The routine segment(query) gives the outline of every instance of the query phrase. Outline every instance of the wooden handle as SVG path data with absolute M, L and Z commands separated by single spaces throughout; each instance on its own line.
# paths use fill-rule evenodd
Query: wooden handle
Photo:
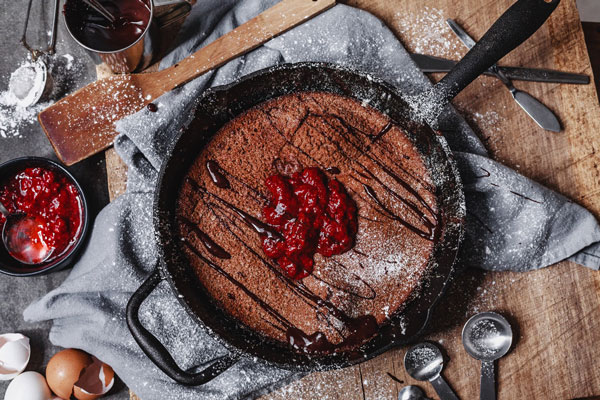
M 163 71 L 166 78 L 160 82 L 164 85 L 161 91 L 165 93 L 190 81 L 213 69 L 220 67 L 231 60 L 256 48 L 273 38 L 289 30 L 328 9 L 336 5 L 336 0 L 283 0 L 252 19 L 197 51 L 179 63 Z

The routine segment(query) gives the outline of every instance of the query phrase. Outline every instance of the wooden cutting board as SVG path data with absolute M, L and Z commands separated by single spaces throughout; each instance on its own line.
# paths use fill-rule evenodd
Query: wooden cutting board
M 569 262 L 564 262 L 542 270 L 525 273 L 489 273 L 473 270 L 462 275 L 437 309 L 428 339 L 440 343 L 446 350 L 449 360 L 443 374 L 462 400 L 479 397 L 479 363 L 466 354 L 460 341 L 460 332 L 468 317 L 479 311 L 495 310 L 504 314 L 514 326 L 515 344 L 511 352 L 498 363 L 499 399 L 571 399 L 600 395 L 600 274 Z M 556 190 L 600 216 L 600 161 L 595 151 L 600 151 L 600 110 L 595 85 L 579 86 L 518 82 L 518 87 L 531 93 L 553 109 L 564 123 L 565 131 L 557 135 L 543 131 L 520 110 L 504 87 L 492 78 L 481 77 L 453 102 L 480 135 L 495 159 Z M 458 59 L 465 51 L 443 23 L 446 18 L 454 18 L 477 39 L 510 4 L 513 0 L 348 0 L 348 4 L 367 10 L 379 17 L 392 29 L 409 50 Z M 402 360 L 406 349 L 400 348 L 361 365 L 341 370 L 313 374 L 265 396 L 262 400 L 305 399 L 397 399 L 399 389 L 406 384 L 419 384 L 431 398 L 438 398 L 429 385 L 413 381 L 404 371 Z M 563 0 L 549 21 L 538 33 L 504 60 L 504 64 L 560 69 L 593 75 L 574 0 Z M 124 190 L 125 170 L 114 152 L 108 151 L 107 164 L 112 194 Z M 388 374 L 395 376 L 401 383 L 394 381 Z

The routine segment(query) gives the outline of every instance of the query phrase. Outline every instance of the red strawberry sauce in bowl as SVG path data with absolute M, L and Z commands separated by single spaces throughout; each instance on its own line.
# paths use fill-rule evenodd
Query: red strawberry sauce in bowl
M 11 256 L 0 240 L 0 272 L 16 276 L 27 276 L 36 275 L 63 268 L 73 262 L 78 251 L 82 246 L 89 223 L 88 209 L 84 193 L 75 179 L 66 169 L 55 162 L 44 158 L 26 157 L 12 160 L 0 165 L 0 200 L 10 213 L 20 212 L 35 219 L 37 227 L 27 234 L 36 235 L 33 241 L 41 249 L 50 249 L 50 256 L 36 264 L 25 264 L 18 261 L 19 255 Z M 5 218 L 0 215 L 0 230 L 4 228 Z

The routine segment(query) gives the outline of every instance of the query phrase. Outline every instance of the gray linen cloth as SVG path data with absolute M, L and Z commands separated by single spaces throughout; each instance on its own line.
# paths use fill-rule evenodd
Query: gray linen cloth
M 173 138 L 188 114 L 192 101 L 208 87 L 229 83 L 251 72 L 282 62 L 326 61 L 368 72 L 387 81 L 408 93 L 418 93 L 430 87 L 430 82 L 416 67 L 397 38 L 374 15 L 339 4 L 324 14 L 174 91 L 157 100 L 158 112 L 142 111 L 120 123 L 116 149 L 129 166 L 128 191 L 104 209 L 96 219 L 89 246 L 65 282 L 25 310 L 24 318 L 31 321 L 54 320 L 49 339 L 58 346 L 80 348 L 95 355 L 112 366 L 124 382 L 144 400 L 223 399 L 254 397 L 299 376 L 247 357 L 207 385 L 194 388 L 183 387 L 172 382 L 149 361 L 129 334 L 124 317 L 126 304 L 131 295 L 155 267 L 157 260 L 151 220 L 152 193 L 160 166 Z M 600 266 L 600 229 L 594 216 L 578 205 L 488 158 L 485 148 L 465 122 L 449 107 L 438 122 L 454 150 L 465 185 L 468 211 L 467 231 L 462 264 L 492 270 L 510 270 L 523 271 L 544 267 L 568 259 L 597 270 Z M 205 364 L 225 353 L 224 349 L 195 324 L 178 303 L 166 285 L 162 284 L 146 302 L 141 311 L 142 322 L 159 337 L 183 368 Z M 163 61 L 163 67 L 176 62 L 274 4 L 274 0 L 256 0 L 240 1 L 204 0 L 196 5 L 180 36 L 182 44 Z

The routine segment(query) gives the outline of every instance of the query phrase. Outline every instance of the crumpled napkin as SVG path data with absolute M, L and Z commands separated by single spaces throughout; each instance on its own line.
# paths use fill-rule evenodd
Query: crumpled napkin
M 177 385 L 156 368 L 143 353 L 130 335 L 125 322 L 125 306 L 131 295 L 155 267 L 157 260 L 151 218 L 152 194 L 163 158 L 177 131 L 189 114 L 192 102 L 205 88 L 229 83 L 251 72 L 283 62 L 325 61 L 361 70 L 383 79 L 407 93 L 419 93 L 431 87 L 429 80 L 418 70 L 397 38 L 375 16 L 341 4 L 321 15 L 216 70 L 212 71 L 157 100 L 158 112 L 142 111 L 118 123 L 119 136 L 114 146 L 129 167 L 127 192 L 105 208 L 96 219 L 89 246 L 65 282 L 25 310 L 24 318 L 31 321 L 54 320 L 49 339 L 58 346 L 82 348 L 110 364 L 125 383 L 144 400 L 253 398 L 300 376 L 247 357 L 206 385 L 193 388 Z M 465 121 L 449 106 L 437 123 L 453 149 L 465 186 L 467 202 L 467 231 L 461 262 L 471 266 L 492 270 L 526 271 L 543 267 L 568 259 L 594 269 L 600 268 L 600 229 L 594 216 L 578 205 L 489 158 L 484 147 Z M 140 309 L 141 321 L 166 345 L 182 368 L 205 365 L 225 353 L 225 349 L 199 328 L 181 307 L 168 287 L 162 284 Z M 180 45 L 162 62 L 163 66 L 171 65 L 274 4 L 276 0 L 204 0 L 195 6 L 180 35 Z

